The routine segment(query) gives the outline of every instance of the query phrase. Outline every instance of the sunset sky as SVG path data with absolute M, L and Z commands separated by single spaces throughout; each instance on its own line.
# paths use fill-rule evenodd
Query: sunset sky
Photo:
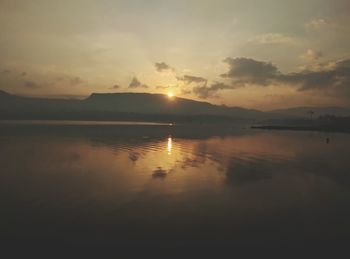
M 71 97 L 87 96 L 94 92 L 126 92 L 173 93 L 177 96 L 221 104 L 266 110 L 286 107 L 312 105 L 333 105 L 350 107 L 350 0 L 344 0 L 174 0 L 62 0 L 58 1 L 44 0 L 0 0 L 0 89 L 12 93 L 32 96 Z

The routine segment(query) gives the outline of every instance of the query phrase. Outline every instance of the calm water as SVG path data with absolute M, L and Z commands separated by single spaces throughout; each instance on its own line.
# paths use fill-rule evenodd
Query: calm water
M 54 246 L 100 246 L 133 251 L 144 248 L 186 248 L 194 252 L 203 251 L 208 248 L 216 248 L 220 251 L 240 249 L 270 248 L 297 249 L 326 247 L 331 250 L 340 248 L 349 241 L 350 225 L 350 135 L 303 132 L 254 131 L 240 127 L 223 127 L 147 125 L 21 125 L 1 124 L 0 129 L 0 197 L 1 207 L 0 238 L 7 247 L 27 246 L 33 249 Z

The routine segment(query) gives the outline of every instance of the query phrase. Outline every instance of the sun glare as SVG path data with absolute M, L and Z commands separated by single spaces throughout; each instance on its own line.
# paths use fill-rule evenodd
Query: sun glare
M 169 91 L 167 94 L 168 97 L 170 98 L 174 97 L 174 95 L 172 91 Z
M 170 137 L 168 137 L 167 147 L 168 155 L 171 155 L 172 151 L 172 138 Z

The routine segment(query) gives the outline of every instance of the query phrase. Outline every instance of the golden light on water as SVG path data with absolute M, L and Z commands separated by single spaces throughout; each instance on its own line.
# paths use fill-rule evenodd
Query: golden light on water
M 168 155 L 171 155 L 172 151 L 172 138 L 170 137 L 168 137 L 167 147 Z

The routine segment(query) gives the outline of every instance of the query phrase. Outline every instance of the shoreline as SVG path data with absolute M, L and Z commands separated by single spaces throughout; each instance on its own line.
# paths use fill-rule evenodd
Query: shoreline
M 251 129 L 273 130 L 282 130 L 301 131 L 312 131 L 331 132 L 350 133 L 350 127 L 329 126 L 279 126 L 267 125 L 263 125 L 261 126 L 251 126 Z

